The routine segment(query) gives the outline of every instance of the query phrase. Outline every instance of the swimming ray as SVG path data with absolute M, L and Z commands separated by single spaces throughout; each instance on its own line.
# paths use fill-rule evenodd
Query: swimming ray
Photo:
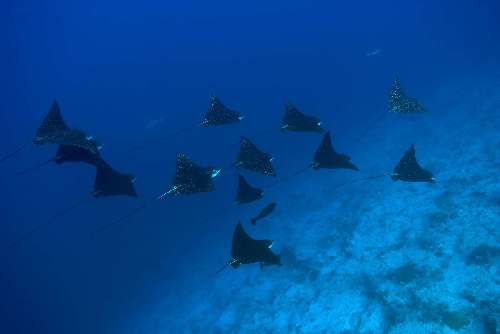
M 67 126 L 61 114 L 60 108 L 58 102 L 54 101 L 49 111 L 36 132 L 35 136 L 32 141 L 35 145 L 52 144 L 61 144 L 74 146 L 83 148 L 93 153 L 97 153 L 101 147 L 99 143 L 92 139 L 92 137 L 80 130 L 76 129 L 72 129 Z
M 241 174 L 238 174 L 238 186 L 237 190 L 236 201 L 238 204 L 249 203 L 258 200 L 262 198 L 264 193 L 262 189 L 251 186 Z
M 393 172 L 391 175 L 392 180 L 396 181 L 398 180 L 410 182 L 422 182 L 435 183 L 436 181 L 432 173 L 425 169 L 420 166 L 416 159 L 416 151 L 414 145 L 411 145 L 409 149 L 408 149 L 395 167 Z
M 272 252 L 271 249 L 274 241 L 267 239 L 261 240 L 257 240 L 250 237 L 243 228 L 243 226 L 239 221 L 233 233 L 231 252 L 231 259 L 234 262 L 230 265 L 234 268 L 238 268 L 240 265 L 245 264 L 259 263 L 269 265 L 281 265 L 281 261 L 280 256 Z
M 54 100 L 48 112 L 37 130 L 34 139 L 31 141 L 36 144 L 42 144 L 45 138 L 55 136 L 61 132 L 69 131 L 70 129 L 66 124 L 61 114 L 60 110 L 59 105 L 56 100 Z M 28 146 L 29 143 L 26 144 L 5 156 L 1 160 L 2 162 L 14 156 Z
M 356 144 L 365 137 L 371 130 L 375 128 L 375 125 L 383 120 L 389 113 L 404 114 L 420 113 L 425 111 L 425 109 L 420 103 L 417 99 L 407 96 L 402 87 L 399 76 L 396 76 L 393 84 L 389 92 L 388 103 L 388 111 L 390 112 L 384 111 L 373 120 L 368 125 L 361 133 L 355 141 Z
M 175 196 L 180 195 L 187 195 L 202 192 L 210 192 L 215 189 L 213 181 L 213 178 L 219 174 L 221 170 L 210 167 L 205 167 L 201 166 L 189 159 L 186 155 L 181 153 L 177 155 L 176 166 L 176 172 L 171 187 L 171 195 Z
M 236 269 L 243 264 L 261 263 L 261 267 L 271 265 L 277 265 L 281 266 L 281 257 L 272 252 L 271 248 L 274 241 L 266 239 L 262 240 L 257 240 L 250 237 L 243 228 L 241 222 L 238 222 L 233 233 L 231 251 L 231 258 L 226 265 L 216 272 L 217 274 L 227 267 L 230 266 Z
M 334 149 L 331 142 L 331 136 L 329 131 L 327 131 L 324 136 L 319 146 L 314 155 L 313 162 L 311 166 L 316 170 L 324 168 L 327 169 L 349 169 L 359 171 L 359 168 L 352 163 L 349 156 L 345 154 L 337 153 Z
M 24 149 L 31 143 L 36 145 L 53 144 L 60 144 L 80 147 L 96 153 L 101 149 L 101 145 L 90 136 L 81 130 L 69 128 L 63 118 L 60 109 L 59 105 L 55 99 L 51 106 L 51 107 L 38 128 L 34 137 L 14 151 L 0 158 L 0 162 L 3 162 L 15 156 Z
M 176 162 L 176 171 L 172 183 L 167 191 L 162 194 L 155 197 L 134 209 L 130 212 L 107 224 L 99 228 L 92 233 L 94 235 L 105 231 L 124 222 L 128 219 L 141 212 L 157 201 L 169 196 L 190 195 L 202 192 L 212 192 L 215 188 L 213 180 L 219 174 L 221 170 L 210 167 L 205 167 L 198 164 L 189 159 L 185 154 L 181 153 L 177 155 Z
M 136 197 L 138 196 L 134 187 L 135 177 L 131 174 L 122 174 L 114 169 L 106 163 L 102 163 L 101 165 L 96 166 L 96 174 L 94 184 L 94 197 L 99 198 L 99 197 L 122 196 Z
M 209 109 L 205 115 L 203 120 L 201 124 L 203 127 L 224 125 L 228 124 L 237 123 L 241 121 L 244 117 L 238 112 L 228 108 L 222 103 L 218 97 L 212 95 L 210 99 L 210 104 Z
M 307 115 L 299 111 L 296 107 L 291 104 L 285 104 L 285 113 L 282 119 L 282 125 L 281 130 L 284 131 L 307 132 L 323 132 L 324 130 L 321 126 L 321 121 L 317 118 L 313 116 Z
M 235 164 L 236 167 L 245 169 L 265 175 L 276 177 L 276 172 L 272 164 L 273 157 L 270 155 L 262 151 L 246 137 L 241 137 L 240 143 L 240 147 Z
M 397 75 L 389 93 L 389 98 L 388 103 L 390 112 L 406 114 L 407 113 L 419 113 L 425 111 L 425 109 L 418 100 L 412 97 L 407 96 L 403 89 L 398 75 Z

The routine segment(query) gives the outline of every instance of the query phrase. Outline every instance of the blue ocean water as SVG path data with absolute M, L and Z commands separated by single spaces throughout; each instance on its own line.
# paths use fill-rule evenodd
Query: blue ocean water
M 67 123 L 85 130 L 103 143 L 102 155 L 118 170 L 135 174 L 139 198 L 90 199 L 11 250 L 5 246 L 91 193 L 95 171 L 86 165 L 48 165 L 19 178 L 14 174 L 53 156 L 56 146 L 30 146 L 0 165 L 2 190 L 0 240 L 3 249 L 0 266 L 0 333 L 496 333 L 500 324 L 499 186 L 500 156 L 500 7 L 498 1 L 378 1 L 374 2 L 302 1 L 207 2 L 190 0 L 175 2 L 31 1 L 2 2 L 0 25 L 2 29 L 0 123 L 0 152 L 7 153 L 29 141 L 55 98 Z M 265 200 L 244 207 L 228 208 L 234 199 L 237 171 L 227 167 L 216 180 L 215 192 L 163 200 L 132 217 L 124 224 L 91 238 L 90 233 L 167 190 L 174 172 L 176 153 L 183 152 L 202 164 L 223 167 L 234 161 L 241 135 L 251 137 L 259 147 L 273 155 L 280 183 L 266 191 Z M 335 149 L 349 154 L 362 171 L 309 171 L 287 178 L 308 165 L 322 136 L 278 131 L 286 102 L 321 118 L 326 129 L 331 130 Z M 260 268 L 254 264 L 214 274 L 229 258 L 233 228 L 239 219 L 252 237 L 275 239 L 273 250 L 283 255 L 283 266 Z M 364 182 L 349 182 L 390 171 L 412 143 L 416 146 L 418 161 L 436 174 L 437 184 L 394 182 L 387 177 Z M 239 124 L 189 131 L 177 136 L 166 136 L 200 121 L 207 109 L 211 93 L 247 117 Z M 392 115 L 387 112 L 388 91 L 398 74 L 406 91 L 423 103 L 428 111 L 417 115 Z M 278 202 L 276 213 L 254 226 L 248 222 L 269 200 Z M 250 183 L 261 187 L 273 181 L 268 177 L 244 172 Z M 152 142 L 144 148 L 129 153 L 129 148 Z

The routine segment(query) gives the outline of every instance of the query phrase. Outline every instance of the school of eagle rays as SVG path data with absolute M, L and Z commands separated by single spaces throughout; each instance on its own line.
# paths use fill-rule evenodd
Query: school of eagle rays
M 81 129 L 69 127 L 63 117 L 58 102 L 54 101 L 33 137 L 30 141 L 2 157 L 0 163 L 13 158 L 30 144 L 39 145 L 58 145 L 57 150 L 54 156 L 18 173 L 22 175 L 53 162 L 59 165 L 70 163 L 79 163 L 86 164 L 95 169 L 95 176 L 93 190 L 78 202 L 20 236 L 9 244 L 9 249 L 13 249 L 31 237 L 38 231 L 58 221 L 66 214 L 90 198 L 117 196 L 139 197 L 133 185 L 137 179 L 133 174 L 120 172 L 109 164 L 101 154 L 101 143 Z M 238 152 L 232 163 L 224 168 L 235 168 L 239 170 L 234 205 L 241 205 L 265 199 L 265 188 L 276 186 L 286 179 L 280 179 L 273 165 L 274 156 L 255 144 L 249 137 L 241 136 Z M 275 127 L 277 131 L 300 133 L 315 133 L 322 137 L 315 152 L 311 152 L 311 161 L 304 163 L 304 168 L 291 174 L 296 176 L 308 170 L 334 169 L 346 169 L 356 172 L 360 170 L 348 154 L 338 152 L 333 146 L 330 131 L 324 128 L 320 119 L 301 111 L 294 105 L 286 103 L 281 123 Z M 139 214 L 157 201 L 173 196 L 182 196 L 215 190 L 214 181 L 221 171 L 221 167 L 203 166 L 185 154 L 179 153 L 176 158 L 176 168 L 170 186 L 162 192 L 148 199 L 128 213 L 102 225 L 93 234 L 101 233 L 122 223 L 131 217 Z M 252 238 L 244 227 L 242 221 L 238 221 L 234 229 L 227 263 L 218 270 L 217 274 L 228 267 L 237 268 L 241 265 L 258 263 L 262 267 L 272 265 L 281 265 L 280 255 L 272 251 L 273 240 L 259 240 Z M 415 146 L 411 145 L 394 166 L 388 166 L 386 173 L 358 179 L 350 182 L 366 181 L 377 178 L 388 177 L 395 181 L 436 183 L 436 180 L 432 172 L 422 167 L 417 160 Z M 171 134 L 176 136 L 196 128 L 227 126 L 244 121 L 245 115 L 224 105 L 218 97 L 211 95 L 208 110 L 199 123 Z M 426 110 L 417 99 L 406 94 L 402 87 L 399 77 L 397 75 L 388 95 L 388 107 L 382 116 L 391 113 L 404 114 L 420 114 Z M 260 174 L 274 178 L 275 182 L 267 186 L 252 186 L 243 175 L 243 171 Z M 261 220 L 272 214 L 278 203 L 272 199 L 249 221 L 253 227 Z

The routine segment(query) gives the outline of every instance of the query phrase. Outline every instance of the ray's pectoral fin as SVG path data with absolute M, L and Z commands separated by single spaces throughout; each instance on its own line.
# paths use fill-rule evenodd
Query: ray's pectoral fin
M 69 130 L 69 128 L 66 124 L 61 114 L 60 110 L 59 105 L 56 100 L 54 100 L 50 109 L 43 120 L 37 131 L 33 141 L 34 144 L 41 144 L 44 142 L 44 138 L 51 135 L 55 133 Z

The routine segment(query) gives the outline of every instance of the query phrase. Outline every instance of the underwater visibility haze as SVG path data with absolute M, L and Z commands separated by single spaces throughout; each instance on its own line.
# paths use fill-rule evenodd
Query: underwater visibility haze
M 492 0 L 466 1 L 229 1 L 42 1 L 23 0 L 0 3 L 2 50 L 0 54 L 0 184 L 2 191 L 0 229 L 0 333 L 94 333 L 187 333 L 360 334 L 379 333 L 500 333 L 500 2 Z

